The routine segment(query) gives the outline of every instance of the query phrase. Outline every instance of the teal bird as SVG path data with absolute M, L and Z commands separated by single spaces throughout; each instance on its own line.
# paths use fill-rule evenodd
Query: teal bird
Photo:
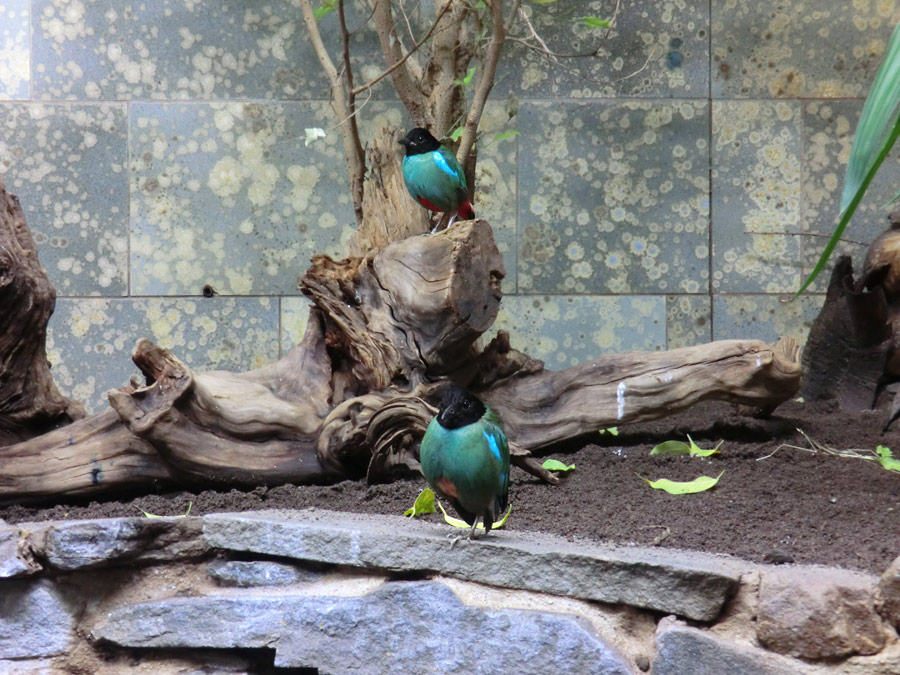
M 432 211 L 454 213 L 448 226 L 457 218 L 464 220 L 474 219 L 475 215 L 469 199 L 467 184 L 464 172 L 453 153 L 445 147 L 424 128 L 414 128 L 403 138 L 398 141 L 407 149 L 402 165 L 402 173 L 406 187 L 413 198 L 424 207 Z
M 451 385 L 444 393 L 440 410 L 428 427 L 421 444 L 420 453 L 421 467 L 427 481 L 437 494 L 450 502 L 465 522 L 472 526 L 467 539 L 472 539 L 479 517 L 483 522 L 486 535 L 506 510 L 508 499 L 510 460 L 508 444 L 505 434 L 495 413 L 480 400 L 462 387 Z

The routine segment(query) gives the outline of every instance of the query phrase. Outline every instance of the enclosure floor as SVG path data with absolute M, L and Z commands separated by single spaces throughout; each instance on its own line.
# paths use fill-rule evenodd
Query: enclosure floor
M 900 552 L 900 472 L 886 471 L 876 462 L 779 447 L 782 443 L 808 447 L 797 427 L 817 441 L 837 449 L 873 449 L 879 444 L 891 447 L 900 459 L 900 426 L 884 435 L 880 431 L 886 412 L 839 413 L 832 403 L 786 403 L 768 420 L 742 416 L 726 404 L 703 404 L 685 413 L 652 422 L 620 427 L 618 436 L 603 434 L 548 454 L 576 468 L 557 486 L 546 485 L 515 468 L 512 476 L 510 529 L 537 530 L 577 538 L 728 553 L 758 562 L 775 559 L 834 565 L 880 573 Z M 426 484 L 420 477 L 374 486 L 348 481 L 329 486 L 283 486 L 266 489 L 148 494 L 123 500 L 36 507 L 12 506 L 0 509 L 0 517 L 10 522 L 142 515 L 139 508 L 156 515 L 183 515 L 191 501 L 191 515 L 256 509 L 316 507 L 357 512 L 401 514 Z M 715 476 L 724 471 L 718 485 L 705 493 L 675 496 L 653 489 L 635 474 L 651 479 L 691 480 L 701 475 Z M 688 433 L 704 449 L 722 441 L 721 453 L 708 459 L 684 456 L 648 456 L 652 446 L 669 439 L 684 440 Z M 425 516 L 440 522 L 440 516 Z

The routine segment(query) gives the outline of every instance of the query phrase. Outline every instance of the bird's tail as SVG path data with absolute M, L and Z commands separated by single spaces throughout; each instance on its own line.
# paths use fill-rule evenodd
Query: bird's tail
M 457 213 L 457 218 L 460 220 L 470 220 L 475 219 L 475 213 L 473 208 L 470 202 L 467 199 L 464 203 L 459 206 Z

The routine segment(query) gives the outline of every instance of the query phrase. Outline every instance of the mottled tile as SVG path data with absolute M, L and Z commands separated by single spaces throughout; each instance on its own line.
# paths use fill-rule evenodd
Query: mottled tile
M 130 121 L 132 293 L 157 295 L 197 294 L 207 282 L 222 294 L 292 294 L 313 253 L 324 253 L 341 258 L 346 239 L 355 227 L 342 144 L 336 132 L 307 146 L 302 142 L 304 126 L 329 127 L 334 117 L 326 103 L 218 103 L 208 104 L 178 103 L 174 104 L 132 104 Z
M 30 0 L 4 0 L 0 6 L 0 99 L 25 99 L 29 98 L 30 78 L 30 44 L 29 37 L 30 13 Z
M 673 349 L 705 343 L 711 340 L 711 298 L 707 295 L 668 295 L 666 299 L 666 323 L 667 349 Z
M 516 207 L 517 185 L 516 168 L 519 136 L 512 132 L 518 131 L 518 118 L 506 106 L 499 103 L 487 103 L 479 128 L 478 159 L 476 170 L 474 207 L 478 217 L 486 220 L 491 224 L 497 245 L 504 258 L 506 273 L 502 286 L 504 293 L 515 294 L 517 287 L 517 260 L 516 239 L 517 211 Z
M 883 57 L 893 29 L 900 20 L 900 6 L 893 0 L 849 0 L 825 2 L 818 0 L 761 0 L 751 3 L 740 0 L 715 0 L 712 4 L 712 98 L 746 97 L 753 98 L 864 98 Z
M 798 231 L 800 222 L 801 167 L 802 155 L 800 102 L 764 101 L 718 101 L 713 103 L 712 146 L 713 289 L 717 291 L 778 293 L 796 291 L 800 282 L 800 238 L 780 233 Z
M 32 47 L 35 63 L 33 88 L 36 98 L 119 99 L 322 99 L 328 97 L 328 86 L 296 2 L 279 0 L 263 3 L 247 0 L 224 3 L 213 0 L 158 0 L 130 5 L 116 0 L 34 0 Z M 348 3 L 350 27 L 363 26 L 352 39 L 357 84 L 371 79 L 383 69 L 375 35 L 365 24 L 366 11 L 360 3 Z M 326 45 L 340 45 L 336 11 L 318 23 Z M 386 83 L 375 91 L 390 93 Z
M 570 293 L 617 293 L 704 292 L 708 289 L 709 219 L 708 113 L 704 101 L 569 104 L 529 102 L 520 108 L 518 228 L 518 287 L 520 291 Z
M 0 105 L 0 170 L 8 190 L 18 195 L 39 250 L 41 261 L 60 295 L 123 295 L 126 291 L 127 265 L 127 128 L 124 104 L 56 104 L 10 103 Z
M 817 294 L 807 294 L 795 299 L 793 295 L 762 295 L 714 295 L 713 300 L 713 336 L 714 340 L 731 339 L 758 339 L 773 343 L 778 337 L 793 337 L 803 346 L 810 329 L 824 301 L 824 296 Z
M 522 10 L 511 31 L 512 40 L 508 40 L 504 59 L 499 64 L 496 92 L 500 94 L 513 93 L 531 98 L 606 98 L 618 96 L 643 97 L 707 97 L 709 81 L 709 6 L 707 0 L 648 0 L 637 5 L 622 3 L 611 29 L 588 27 L 581 19 L 588 15 L 610 20 L 618 4 L 615 0 L 603 0 L 598 2 L 521 3 Z M 565 57 L 547 58 L 546 50 Z
M 291 348 L 302 340 L 306 331 L 309 315 L 309 311 L 312 303 L 304 297 L 282 297 L 280 301 L 280 333 L 281 355 L 286 354 Z
M 812 271 L 830 235 L 839 220 L 839 209 L 845 173 L 853 137 L 863 101 L 812 101 L 803 104 L 804 144 L 802 198 L 802 231 L 827 236 L 823 237 L 801 237 L 804 278 Z M 851 255 L 857 274 L 862 270 L 867 244 L 888 227 L 887 214 L 897 206 L 884 207 L 895 195 L 900 184 L 900 148 L 895 147 L 878 171 L 844 233 L 844 238 L 858 243 L 847 241 L 839 243 L 826 268 L 809 289 L 824 291 L 827 287 L 831 268 L 839 255 Z
M 135 340 L 146 337 L 161 346 L 172 350 L 178 358 L 194 369 L 243 371 L 264 366 L 278 359 L 278 303 L 275 298 L 147 299 L 60 299 L 50 323 L 48 334 L 48 358 L 52 365 L 52 374 L 63 393 L 83 402 L 93 412 L 105 409 L 108 404 L 103 394 L 108 390 L 126 385 L 134 374 L 143 380 L 131 359 Z
M 661 296 L 508 296 L 503 299 L 494 329 L 509 331 L 513 347 L 543 361 L 549 369 L 562 369 L 597 358 L 605 354 L 636 350 L 643 351 L 657 351 L 665 348 L 665 298 Z

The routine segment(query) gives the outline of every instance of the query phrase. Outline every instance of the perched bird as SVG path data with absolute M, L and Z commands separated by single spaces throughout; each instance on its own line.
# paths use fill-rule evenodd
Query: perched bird
M 428 426 L 420 447 L 421 467 L 426 479 L 436 493 L 449 501 L 465 522 L 472 526 L 467 539 L 472 539 L 479 517 L 483 522 L 486 535 L 491 529 L 493 524 L 506 510 L 508 498 L 510 458 L 507 440 L 498 418 L 488 406 L 462 387 L 451 385 L 444 393 L 440 411 Z
M 454 212 L 448 226 L 457 218 L 464 220 L 474 219 L 475 214 L 468 197 L 468 188 L 464 172 L 453 153 L 445 147 L 424 128 L 414 128 L 403 138 L 398 141 L 405 147 L 405 156 L 402 163 L 402 172 L 405 184 L 412 197 L 428 210 L 442 212 Z

